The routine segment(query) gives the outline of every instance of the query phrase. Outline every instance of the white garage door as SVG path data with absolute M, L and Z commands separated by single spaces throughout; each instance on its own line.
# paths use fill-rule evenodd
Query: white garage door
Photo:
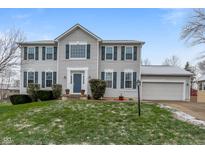
M 142 87 L 142 98 L 145 100 L 183 100 L 183 94 L 184 92 L 183 87 L 183 83 L 172 83 L 152 82 L 143 82 Z

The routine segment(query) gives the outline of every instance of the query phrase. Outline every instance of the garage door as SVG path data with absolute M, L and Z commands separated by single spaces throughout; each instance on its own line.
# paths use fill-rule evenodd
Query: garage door
M 145 100 L 183 100 L 183 92 L 184 94 L 183 87 L 183 83 L 172 83 L 152 82 L 143 82 L 142 87 L 142 98 Z

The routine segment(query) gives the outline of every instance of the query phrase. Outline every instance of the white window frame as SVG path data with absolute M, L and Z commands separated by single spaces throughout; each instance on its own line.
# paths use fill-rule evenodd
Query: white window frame
M 104 73 L 104 81 L 106 82 L 107 81 L 106 78 L 106 73 L 112 73 L 112 83 L 111 87 L 107 87 L 107 86 L 106 84 L 106 88 L 111 89 L 113 88 L 113 72 L 115 72 L 111 69 L 108 69 L 104 70 L 105 75 Z
M 33 47 L 28 47 L 27 55 L 27 59 L 30 60 L 35 60 L 35 58 L 36 54 L 35 56 L 36 48 L 32 46 Z M 32 48 L 34 49 L 34 58 L 33 59 L 29 59 L 29 49 Z
M 132 46 L 125 46 L 125 55 L 124 53 L 125 60 L 129 60 L 127 61 L 132 60 L 134 59 L 134 47 Z M 132 49 L 132 59 L 127 59 L 126 55 L 127 51 L 126 48 L 130 47 L 129 48 L 131 47 Z
M 29 74 L 28 76 L 29 73 L 33 73 L 33 83 L 35 83 L 35 71 L 28 71 L 27 73 L 27 86 L 29 84 L 28 82 L 28 78 Z
M 48 60 L 53 60 L 54 58 L 54 47 L 52 46 L 46 46 L 45 49 L 45 59 Z M 47 53 L 48 51 L 47 50 L 48 48 L 52 48 L 52 59 L 47 59 Z
M 112 60 L 114 59 L 114 47 L 112 46 L 105 46 L 105 60 L 109 60 L 107 61 Z M 107 48 L 111 48 L 110 47 L 112 48 L 112 59 L 107 59 Z
M 53 84 L 53 71 L 46 71 L 45 74 L 45 87 L 47 88 L 51 88 Z M 52 85 L 51 86 L 47 86 L 47 76 L 46 75 L 47 73 L 51 73 L 52 75 Z
M 69 43 L 69 52 L 70 50 L 69 54 L 70 60 L 86 60 L 87 58 L 87 43 L 83 42 L 77 42 L 73 43 Z M 83 58 L 75 58 L 71 57 L 71 46 L 74 45 L 85 45 L 85 57 Z
M 133 71 L 125 71 L 124 74 L 124 88 L 127 89 L 133 89 Z M 126 75 L 127 73 L 131 73 L 131 88 L 126 88 Z

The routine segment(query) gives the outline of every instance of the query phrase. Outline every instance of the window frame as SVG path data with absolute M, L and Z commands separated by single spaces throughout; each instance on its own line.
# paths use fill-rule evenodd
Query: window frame
M 54 58 L 54 47 L 52 46 L 46 46 L 45 49 L 45 59 L 48 60 L 53 60 Z M 46 49 L 51 48 L 52 48 L 52 57 L 53 58 L 49 59 L 47 57 L 48 52 L 47 54 L 48 50 Z
M 110 88 L 109 89 L 113 88 L 113 71 L 105 71 L 104 80 L 106 83 L 106 88 Z M 107 81 L 110 81 L 110 80 L 107 80 L 107 73 L 111 73 L 112 76 L 111 76 L 111 87 L 107 87 Z
M 46 71 L 45 74 L 45 87 L 47 88 L 51 88 L 53 84 L 53 72 L 51 71 Z M 47 86 L 47 73 L 51 73 L 51 86 Z
M 35 83 L 35 71 L 28 71 L 27 73 L 27 85 L 31 83 L 28 82 L 29 80 L 29 73 L 33 73 L 33 82 L 32 83 Z
M 124 53 L 125 60 L 128 60 L 129 61 L 134 59 L 134 47 L 132 46 L 125 46 L 125 54 Z M 126 54 L 127 54 L 127 50 L 126 49 L 129 47 L 133 48 L 132 49 L 132 58 L 131 59 L 127 59 Z
M 128 72 L 124 72 L 124 88 L 127 89 L 133 89 L 133 72 L 129 71 L 130 72 L 126 71 Z M 126 87 L 126 74 L 129 73 L 131 74 L 131 87 L 129 88 Z
M 110 61 L 114 60 L 114 46 L 105 46 L 105 60 L 109 60 L 107 61 L 112 60 Z M 107 59 L 107 48 L 112 48 L 112 59 Z
M 87 58 L 87 43 L 81 42 L 82 43 L 78 42 L 76 43 L 69 43 L 69 56 L 70 58 L 68 59 L 73 60 L 86 60 Z M 71 51 L 72 53 L 71 48 L 72 45 L 85 45 L 85 57 L 81 58 L 83 57 L 79 58 L 75 58 L 71 57 Z
M 27 53 L 27 59 L 30 60 L 35 60 L 35 56 L 37 55 L 35 55 L 36 49 L 34 46 L 30 46 L 29 48 L 28 46 Z M 29 56 L 29 49 L 32 49 L 30 48 L 34 49 L 34 54 L 33 52 L 34 58 L 32 59 L 30 59 Z

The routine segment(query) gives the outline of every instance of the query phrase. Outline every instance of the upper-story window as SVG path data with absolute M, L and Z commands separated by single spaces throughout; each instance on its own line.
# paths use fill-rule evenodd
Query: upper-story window
M 28 59 L 30 60 L 34 59 L 35 55 L 35 48 L 33 47 L 29 47 L 28 50 Z
M 105 76 L 106 86 L 108 88 L 112 88 L 112 84 L 113 80 L 112 81 L 113 77 L 113 72 L 105 72 Z
M 52 85 L 52 72 L 46 72 L 46 87 L 51 87 Z
M 53 59 L 54 48 L 52 47 L 46 47 L 46 59 L 49 59 L 47 60 L 52 59 Z
M 132 60 L 133 58 L 133 47 L 129 46 L 125 47 L 125 59 L 128 60 Z
M 125 72 L 125 88 L 132 88 L 132 84 L 133 80 L 132 75 L 134 73 L 130 72 Z
M 28 72 L 28 85 L 30 83 L 34 83 L 34 72 Z
M 80 58 L 81 59 L 85 59 L 86 57 L 86 51 L 87 45 L 85 44 L 71 44 L 70 47 L 70 58 L 76 59 Z
M 111 46 L 105 48 L 106 57 L 106 60 L 112 60 L 113 58 L 113 47 L 109 47 Z

